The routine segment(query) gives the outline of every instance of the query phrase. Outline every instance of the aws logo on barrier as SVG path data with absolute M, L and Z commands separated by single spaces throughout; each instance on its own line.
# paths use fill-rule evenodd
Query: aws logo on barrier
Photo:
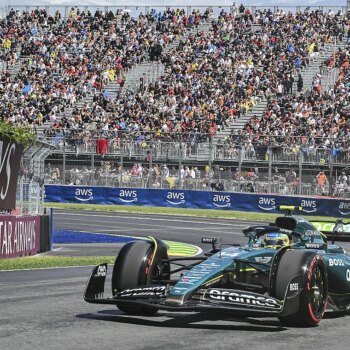
M 93 189 L 85 188 L 77 188 L 75 191 L 75 199 L 77 199 L 79 201 L 85 202 L 93 200 Z
M 130 203 L 137 202 L 138 199 L 137 192 L 136 190 L 120 190 L 119 193 L 119 197 L 120 201 L 124 202 L 125 203 Z
M 231 205 L 231 199 L 230 195 L 225 195 L 215 194 L 213 197 L 213 205 L 220 208 L 230 207 Z
M 317 211 L 317 204 L 315 200 L 302 200 L 300 206 L 302 207 L 302 211 L 306 212 L 307 213 L 312 213 Z
M 271 197 L 259 197 L 258 202 L 258 207 L 263 210 L 268 211 L 275 209 L 276 202 L 275 198 Z
M 340 202 L 339 205 L 339 209 L 338 207 L 339 212 L 343 215 L 350 215 L 350 202 Z
M 167 198 L 166 201 L 171 204 L 174 205 L 181 205 L 185 203 L 185 193 L 183 192 L 170 192 L 170 190 L 167 194 Z

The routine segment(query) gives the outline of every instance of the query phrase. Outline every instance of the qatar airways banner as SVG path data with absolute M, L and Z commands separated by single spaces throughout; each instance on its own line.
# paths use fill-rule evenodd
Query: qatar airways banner
M 337 199 L 322 197 L 305 197 L 261 194 L 203 191 L 196 191 L 173 189 L 150 189 L 74 186 L 45 185 L 46 202 L 101 204 L 127 205 L 156 206 L 182 208 L 211 209 L 257 212 L 279 213 L 278 205 L 290 205 L 302 207 L 300 215 L 312 215 L 342 217 L 350 217 L 350 201 L 347 199 Z
M 0 209 L 10 210 L 15 208 L 16 197 L 17 183 L 17 179 L 20 166 L 20 163 L 23 152 L 23 145 L 19 145 L 10 141 L 8 138 L 4 138 L 0 137 Z
M 41 233 L 40 220 L 40 216 L 19 217 L 7 215 L 0 215 L 0 258 L 10 258 L 33 255 L 40 251 L 40 239 Z

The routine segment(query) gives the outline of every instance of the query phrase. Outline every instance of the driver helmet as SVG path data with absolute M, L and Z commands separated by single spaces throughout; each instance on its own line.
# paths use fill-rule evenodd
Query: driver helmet
M 264 246 L 267 248 L 278 249 L 284 246 L 286 246 L 290 245 L 290 241 L 288 235 L 281 233 L 267 233 L 264 239 Z

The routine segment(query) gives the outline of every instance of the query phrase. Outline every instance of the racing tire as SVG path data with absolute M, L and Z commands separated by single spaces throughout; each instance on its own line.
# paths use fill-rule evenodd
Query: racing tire
M 327 269 L 323 259 L 316 252 L 301 250 L 288 250 L 282 256 L 278 266 L 275 283 L 275 297 L 280 300 L 284 300 L 287 289 L 291 280 L 303 271 L 305 283 L 300 295 L 299 306 L 294 314 L 279 317 L 279 321 L 288 326 L 295 326 L 300 327 L 311 326 L 315 326 L 322 320 L 326 307 L 328 295 L 328 284 Z M 306 266 L 306 270 L 302 268 Z
M 151 284 L 153 279 L 148 272 L 149 265 L 153 252 L 153 248 L 151 243 L 143 241 L 139 241 L 135 242 L 131 242 L 124 245 L 120 251 L 115 261 L 112 276 L 112 294 L 115 295 L 120 291 L 146 285 Z M 132 304 L 122 303 L 117 303 L 117 307 L 122 311 L 128 314 L 150 316 L 155 314 L 159 310 L 155 307 L 141 306 Z

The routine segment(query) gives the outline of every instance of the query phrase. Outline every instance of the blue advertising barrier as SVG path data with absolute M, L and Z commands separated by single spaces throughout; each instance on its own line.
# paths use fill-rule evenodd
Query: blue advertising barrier
M 288 205 L 301 206 L 303 215 L 312 215 L 342 217 L 350 217 L 350 200 L 318 197 L 303 197 L 276 195 L 237 193 L 162 189 L 146 189 L 124 188 L 73 186 L 45 185 L 46 202 L 77 203 L 102 204 L 127 205 L 154 206 L 205 209 L 216 209 L 255 212 L 262 212 L 279 213 L 275 208 L 279 205 Z

